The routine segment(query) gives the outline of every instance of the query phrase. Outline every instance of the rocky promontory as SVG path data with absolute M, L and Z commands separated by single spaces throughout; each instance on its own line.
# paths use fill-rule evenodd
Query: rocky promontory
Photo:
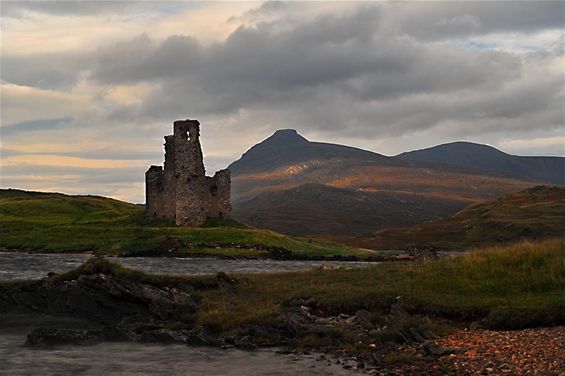
M 61 275 L 52 275 L 41 280 L 12 282 L 0 285 L 0 315 L 12 317 L 12 322 L 17 315 L 22 315 L 22 320 L 28 320 L 29 316 L 52 318 L 72 318 L 72 321 L 80 320 L 84 323 L 83 328 L 52 327 L 37 327 L 28 336 L 26 345 L 35 346 L 69 343 L 90 343 L 103 340 L 125 340 L 171 342 L 213 342 L 199 326 L 189 325 L 191 315 L 197 311 L 200 298 L 198 292 L 205 289 L 212 289 L 234 281 L 222 273 L 215 277 L 203 277 L 191 281 L 178 278 L 162 278 L 126 269 L 112 264 L 104 259 L 93 259 L 74 271 Z

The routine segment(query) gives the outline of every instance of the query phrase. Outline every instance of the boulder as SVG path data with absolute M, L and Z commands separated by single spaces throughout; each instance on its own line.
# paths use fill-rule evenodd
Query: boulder
M 445 347 L 439 345 L 433 341 L 425 341 L 422 345 L 423 350 L 429 355 L 438 356 L 446 355 L 454 353 L 455 351 L 454 349 Z
M 190 345 L 211 346 L 220 347 L 224 342 L 208 329 L 202 326 L 198 325 L 186 333 L 186 337 L 185 342 Z
M 349 319 L 352 325 L 357 326 L 369 331 L 375 328 L 371 320 L 371 314 L 369 311 L 365 310 L 361 310 L 356 312 L 356 313 L 353 317 Z

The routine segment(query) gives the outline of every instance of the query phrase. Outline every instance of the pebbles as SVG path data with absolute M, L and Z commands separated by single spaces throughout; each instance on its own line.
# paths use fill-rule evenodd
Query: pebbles
M 458 349 L 455 353 L 448 354 L 433 358 L 428 358 L 414 365 L 397 367 L 398 374 L 417 375 L 452 374 L 455 375 L 537 375 L 560 376 L 565 375 L 565 326 L 558 327 L 525 329 L 516 331 L 466 330 L 461 330 L 437 340 L 438 345 L 447 348 Z

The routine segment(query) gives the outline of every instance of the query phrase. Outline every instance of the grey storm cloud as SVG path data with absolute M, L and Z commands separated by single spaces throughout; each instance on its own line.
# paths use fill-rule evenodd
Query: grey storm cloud
M 564 123 L 562 107 L 564 80 L 526 73 L 523 60 L 515 54 L 491 50 L 467 49 L 455 44 L 421 43 L 403 33 L 382 30 L 383 12 L 376 6 L 360 6 L 356 12 L 320 16 L 307 22 L 283 19 L 238 28 L 223 42 L 205 46 L 190 36 L 171 36 L 158 44 L 145 36 L 97 50 L 93 57 L 92 79 L 105 83 L 157 82 L 159 87 L 138 106 L 130 106 L 115 110 L 111 117 L 115 119 L 145 119 L 181 116 L 187 113 L 209 116 L 249 109 L 265 114 L 263 120 L 282 125 L 292 123 L 311 129 L 326 131 L 339 130 L 360 136 L 380 129 L 390 134 L 399 134 L 457 121 L 463 124 L 474 121 L 492 125 L 495 119 L 501 128 L 522 128 L 531 126 L 532 115 L 543 114 L 535 126 L 553 128 Z M 553 18 L 547 17 L 549 26 L 553 27 Z M 463 127 L 462 133 L 474 131 Z
M 201 87 L 216 96 L 218 91 L 236 90 L 243 101 L 248 93 L 254 99 L 263 98 L 270 93 L 279 97 L 285 90 L 344 82 L 360 77 L 364 82 L 358 86 L 370 86 L 359 90 L 367 95 L 386 96 L 387 92 L 414 90 L 431 91 L 480 85 L 486 81 L 503 80 L 510 75 L 518 75 L 519 62 L 510 55 L 501 53 L 458 50 L 443 47 L 423 46 L 410 39 L 388 34 L 378 34 L 379 14 L 376 8 L 369 7 L 350 15 L 321 17 L 314 21 L 295 25 L 293 29 L 280 31 L 277 23 L 262 23 L 254 27 L 240 27 L 224 42 L 208 46 L 201 46 L 196 39 L 184 36 L 173 36 L 158 44 L 154 44 L 146 37 L 98 50 L 92 77 L 106 83 L 122 83 L 160 79 L 185 86 Z M 384 90 L 376 94 L 367 80 L 374 80 Z M 402 89 L 405 80 L 414 83 Z M 350 82 L 352 91 L 356 91 L 355 82 Z
M 565 23 L 565 1 L 477 1 L 471 2 L 467 1 L 447 2 L 439 1 L 433 2 L 422 2 L 398 3 L 392 6 L 396 9 L 392 13 L 399 17 L 400 30 L 412 36 L 421 39 L 447 39 L 470 35 L 498 32 L 531 32 L 542 29 L 563 28 Z
M 66 87 L 86 71 L 90 80 L 108 85 L 152 83 L 154 88 L 139 104 L 109 108 L 106 117 L 111 127 L 120 122 L 140 123 L 191 115 L 205 118 L 233 114 L 245 109 L 254 113 L 252 127 L 264 123 L 328 132 L 339 132 L 355 136 L 381 133 L 395 135 L 451 124 L 462 135 L 478 132 L 523 129 L 534 126 L 550 130 L 563 125 L 564 77 L 529 69 L 522 56 L 512 53 L 479 48 L 466 48 L 465 43 L 453 42 L 453 38 L 484 33 L 519 31 L 530 32 L 564 27 L 564 2 L 526 2 L 512 3 L 502 2 L 446 2 L 360 4 L 347 11 L 338 11 L 309 18 L 300 17 L 301 7 L 316 5 L 287 2 L 267 2 L 242 17 L 253 21 L 237 29 L 224 41 L 206 44 L 191 36 L 175 35 L 158 42 L 144 35 L 78 55 L 50 55 L 38 60 L 4 56 L 3 79 L 9 82 L 40 87 Z M 76 12 L 76 2 L 56 2 L 52 5 L 34 3 L 21 6 L 49 12 Z M 540 63 L 562 54 L 562 49 L 539 53 Z M 104 3 L 89 1 L 85 11 L 96 12 Z M 152 7 L 175 3 L 152 2 Z M 116 9 L 126 5 L 118 2 Z
M 19 85 L 48 89 L 64 90 L 72 88 L 76 83 L 79 77 L 81 66 L 85 66 L 85 59 L 84 52 L 81 53 L 35 54 L 31 60 L 29 56 L 13 56 L 1 54 L 0 58 L 2 69 L 2 80 Z
M 436 1 L 414 2 L 393 2 L 380 4 L 388 17 L 397 17 L 403 31 L 419 37 L 436 37 L 442 39 L 455 35 L 501 31 L 527 31 L 548 28 L 562 28 L 565 17 L 565 3 L 561 1 L 547 1 L 460 1 L 454 2 Z M 32 12 L 56 15 L 74 15 L 123 14 L 147 11 L 170 12 L 195 6 L 192 2 L 162 0 L 142 1 L 128 0 L 124 1 L 116 0 L 19 0 L 2 2 L 2 17 L 25 17 L 26 12 Z M 290 12 L 300 13 L 302 8 L 311 5 L 301 2 L 267 1 L 244 15 L 245 20 L 260 21 L 266 16 L 286 14 Z

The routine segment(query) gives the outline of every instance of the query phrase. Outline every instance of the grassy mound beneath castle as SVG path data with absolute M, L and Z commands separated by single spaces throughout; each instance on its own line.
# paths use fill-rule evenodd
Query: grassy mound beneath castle
M 11 250 L 39 251 L 44 252 L 94 252 L 102 254 L 167 254 L 174 242 L 175 253 L 189 255 L 202 255 L 251 258 L 266 257 L 270 252 L 264 248 L 274 247 L 282 248 L 298 255 L 313 257 L 351 256 L 362 258 L 375 254 L 367 251 L 334 243 L 286 236 L 271 231 L 252 228 L 232 220 L 220 221 L 209 221 L 204 228 L 178 228 L 169 222 L 147 219 L 142 206 L 102 197 L 92 196 L 72 196 L 56 193 L 31 192 L 16 190 L 0 190 L 0 247 Z

